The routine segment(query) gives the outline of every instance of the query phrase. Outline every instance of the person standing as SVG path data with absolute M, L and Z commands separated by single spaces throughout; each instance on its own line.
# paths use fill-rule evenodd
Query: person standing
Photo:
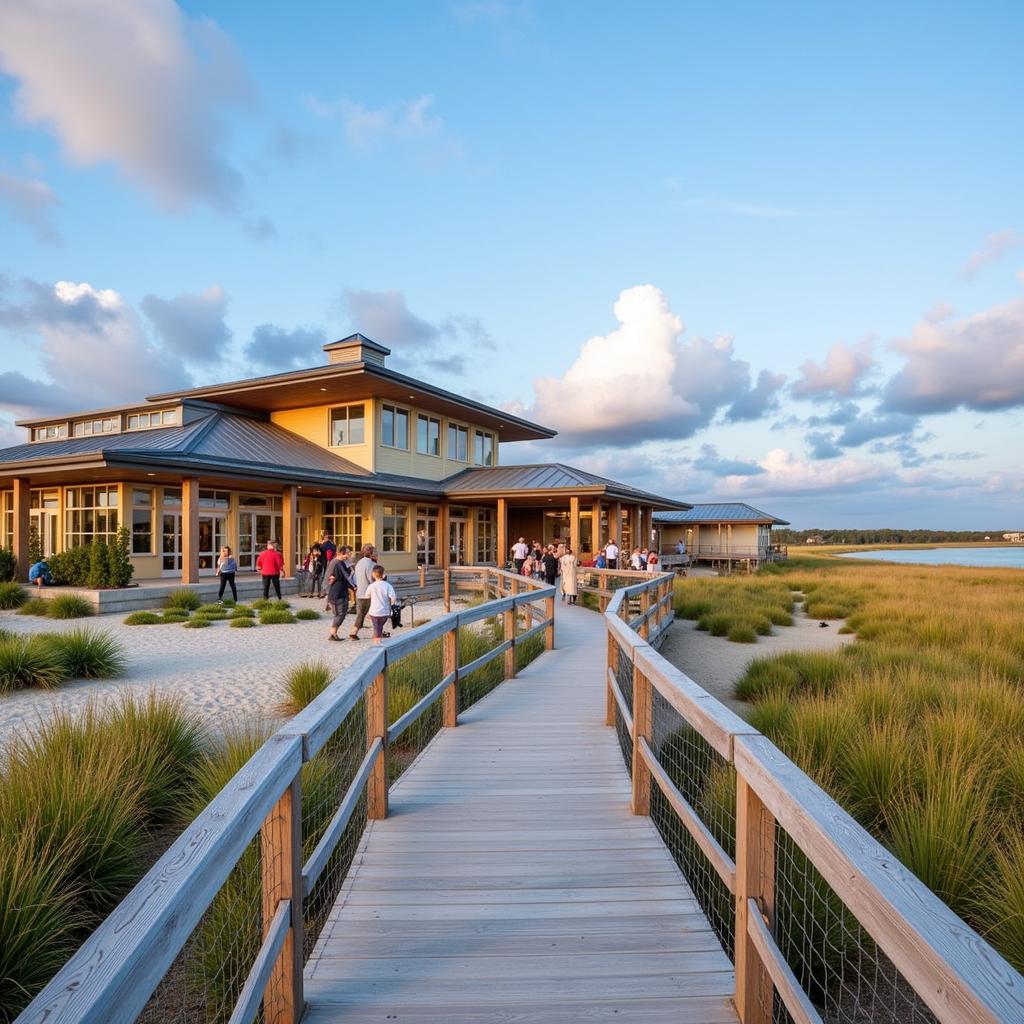
M 619 552 L 619 548 L 615 541 L 611 540 L 606 547 L 605 553 L 608 569 L 612 570 L 617 569 L 618 565 Z
M 379 645 L 383 639 L 391 635 L 384 631 L 384 626 L 391 617 L 393 607 L 397 601 L 397 596 L 393 587 L 384 577 L 384 570 L 382 566 L 376 564 L 371 572 L 372 580 L 367 589 L 367 598 L 373 631 L 373 641 L 375 645 Z
M 354 592 L 356 585 L 349 559 L 352 550 L 349 546 L 343 545 L 329 564 L 326 571 L 328 605 L 332 613 L 332 620 L 328 637 L 328 641 L 341 641 L 337 631 L 343 622 L 348 610 L 350 592 Z
M 523 565 L 530 553 L 530 548 L 526 543 L 524 538 L 521 536 L 512 548 L 514 571 L 518 574 L 522 574 Z
M 646 568 L 648 572 L 655 573 L 660 571 L 659 560 L 656 549 L 653 548 L 648 552 Z
M 550 586 L 554 585 L 558 571 L 558 561 L 554 553 L 552 546 L 548 546 L 546 551 L 542 558 L 542 564 L 545 583 Z
M 308 574 L 307 583 L 307 597 L 324 596 L 322 592 L 324 575 L 328 561 L 319 543 L 313 543 L 307 555 L 305 567 Z
M 367 594 L 369 588 L 373 581 L 373 571 L 376 567 L 376 552 L 374 546 L 366 543 L 361 550 L 361 557 L 354 568 L 354 576 L 356 587 L 356 597 L 355 606 L 356 616 L 349 638 L 353 640 L 359 640 L 359 630 L 363 627 L 370 608 L 370 600 Z
M 565 553 L 560 557 L 559 564 L 561 577 L 562 595 L 563 603 L 567 598 L 569 603 L 575 605 L 578 597 L 577 559 L 571 547 L 566 544 Z
M 225 587 L 230 586 L 233 600 L 237 603 L 237 592 L 235 580 L 237 569 L 237 563 L 228 545 L 220 548 L 220 554 L 217 560 L 215 571 L 219 579 L 218 601 L 223 600 Z
M 281 599 L 280 577 L 284 567 L 284 563 L 281 553 L 277 551 L 275 542 L 271 540 L 266 543 L 266 549 L 260 553 L 256 560 L 256 570 L 261 573 L 263 588 L 263 598 L 267 600 L 272 585 L 278 599 Z
M 320 547 L 324 555 L 327 565 L 336 557 L 337 549 L 331 531 L 323 531 L 321 536 Z

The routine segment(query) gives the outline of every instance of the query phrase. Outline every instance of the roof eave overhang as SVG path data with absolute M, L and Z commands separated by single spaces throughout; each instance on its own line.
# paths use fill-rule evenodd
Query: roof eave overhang
M 43 469 L 47 470 L 58 469 L 65 469 L 71 471 L 82 468 L 102 468 L 107 465 L 106 453 L 101 452 L 72 456 L 64 456 L 27 460 L 23 460 L 19 462 L 0 463 L 0 475 L 7 476 L 19 476 L 28 471 Z

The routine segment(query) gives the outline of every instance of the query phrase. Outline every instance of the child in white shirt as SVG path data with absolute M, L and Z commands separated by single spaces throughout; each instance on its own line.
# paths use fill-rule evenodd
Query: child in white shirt
M 377 565 L 372 570 L 373 582 L 367 587 L 366 595 L 370 602 L 369 613 L 373 629 L 373 641 L 375 645 L 380 645 L 383 638 L 391 635 L 384 632 L 384 627 L 391 615 L 392 607 L 397 601 L 397 596 L 393 587 L 384 577 L 384 567 Z

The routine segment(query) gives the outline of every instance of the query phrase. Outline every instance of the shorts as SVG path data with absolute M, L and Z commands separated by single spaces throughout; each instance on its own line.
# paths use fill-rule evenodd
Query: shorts
M 382 638 L 385 626 L 392 617 L 388 615 L 383 616 L 370 616 L 372 624 L 374 638 Z

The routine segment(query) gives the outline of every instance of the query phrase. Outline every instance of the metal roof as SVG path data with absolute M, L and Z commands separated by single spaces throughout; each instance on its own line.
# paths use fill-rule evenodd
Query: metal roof
M 784 526 L 791 524 L 744 502 L 723 502 L 719 503 L 695 504 L 687 511 L 672 511 L 656 512 L 653 518 L 656 523 L 666 523 L 753 522 Z
M 469 468 L 443 480 L 445 493 L 449 495 L 468 494 L 500 494 L 517 491 L 570 491 L 584 489 L 601 490 L 610 497 L 630 501 L 637 501 L 682 510 L 690 507 L 686 502 L 665 498 L 592 473 L 562 464 L 545 464 Z

